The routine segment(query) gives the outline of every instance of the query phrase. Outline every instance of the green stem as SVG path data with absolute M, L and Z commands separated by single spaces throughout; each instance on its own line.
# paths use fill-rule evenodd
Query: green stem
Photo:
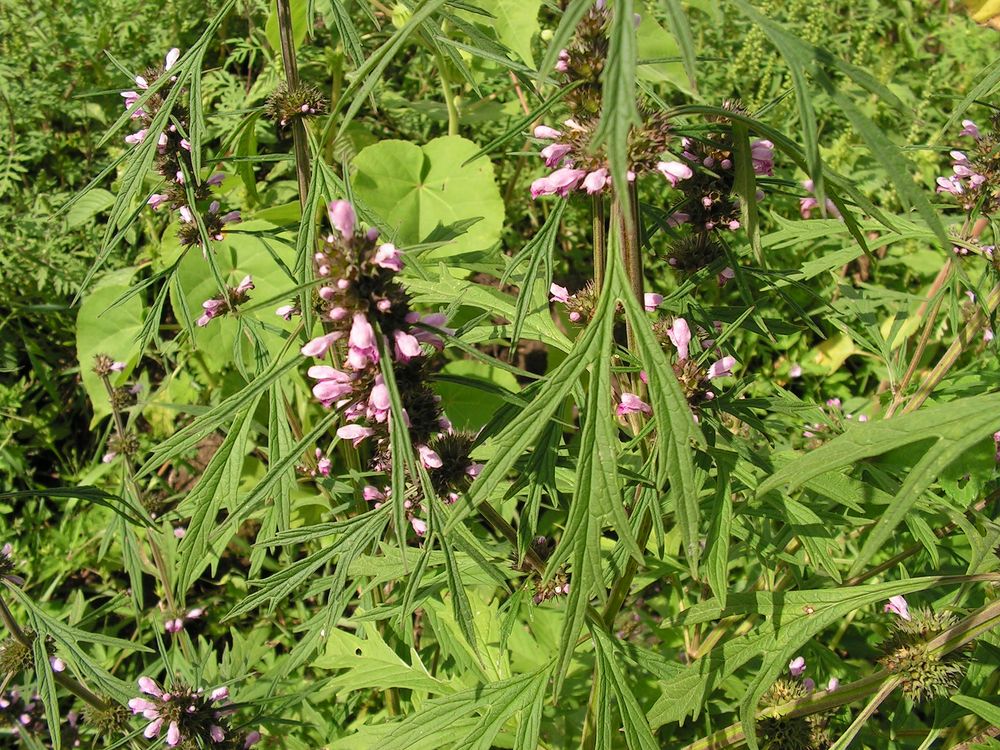
M 299 84 L 289 0 L 276 0 L 277 17 L 282 60 L 287 87 L 290 92 L 297 89 Z M 301 117 L 294 117 L 292 121 L 293 143 L 300 203 L 304 210 L 306 205 L 310 180 L 310 168 L 304 122 Z
M 593 265 L 595 293 L 599 295 L 602 288 L 606 270 L 607 252 L 607 243 L 605 206 L 603 198 L 600 194 L 595 194 L 592 198 L 593 242 Z
M 869 676 L 840 687 L 835 692 L 823 691 L 773 707 L 762 709 L 756 715 L 758 720 L 767 718 L 792 719 L 830 710 L 855 702 L 873 694 L 877 696 L 884 692 L 887 696 L 898 684 L 898 677 L 884 669 Z M 927 652 L 932 655 L 941 656 L 961 648 L 977 638 L 1000 626 L 1000 600 L 992 602 L 926 643 Z M 687 746 L 682 750 L 719 750 L 723 748 L 739 746 L 746 742 L 741 723 L 735 723 Z M 977 580 L 993 580 L 989 575 Z
M 71 677 L 60 672 L 53 671 L 53 677 L 56 683 L 99 710 L 104 711 L 108 710 L 111 706 L 108 702 L 98 696 Z M 15 639 L 28 649 L 33 648 L 33 638 L 29 638 L 14 619 L 5 602 L 0 597 L 0 619 Z M 46 668 L 43 664 L 39 668 Z
M 452 84 L 447 71 L 446 62 L 438 51 L 434 49 L 433 54 L 440 78 L 442 90 L 448 114 L 448 136 L 459 135 L 459 113 L 452 90 Z

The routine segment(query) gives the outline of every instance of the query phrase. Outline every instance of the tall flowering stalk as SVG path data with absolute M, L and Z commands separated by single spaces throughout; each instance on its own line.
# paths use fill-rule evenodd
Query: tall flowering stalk
M 429 471 L 437 497 L 453 503 L 480 469 L 469 457 L 473 436 L 454 432 L 428 382 L 437 366 L 432 355 L 444 345 L 436 330 L 443 331 L 444 315 L 422 315 L 411 309 L 408 295 L 395 276 L 405 265 L 402 252 L 391 243 L 380 242 L 377 229 L 360 229 L 354 209 L 347 201 L 334 201 L 328 205 L 328 219 L 333 230 L 325 239 L 323 248 L 313 256 L 315 275 L 321 282 L 311 300 L 323 331 L 303 346 L 300 353 L 317 361 L 306 373 L 314 382 L 313 395 L 325 407 L 339 410 L 347 423 L 337 430 L 337 436 L 359 448 L 364 443 L 373 443 L 371 469 L 383 472 L 391 471 L 390 421 L 393 417 L 389 389 L 383 378 L 380 351 L 392 352 L 394 376 L 399 392 L 403 419 L 422 466 Z M 426 531 L 418 497 L 403 500 L 413 531 L 421 537 Z M 380 504 L 388 498 L 388 490 L 369 485 L 364 492 L 365 499 Z M 294 304 L 279 308 L 277 314 L 287 318 L 299 312 Z

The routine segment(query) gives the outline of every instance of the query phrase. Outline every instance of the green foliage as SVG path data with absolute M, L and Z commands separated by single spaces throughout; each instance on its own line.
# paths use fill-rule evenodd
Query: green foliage
M 0 675 L 0 746 L 241 748 L 260 731 L 262 748 L 651 748 L 968 747 L 998 724 L 998 450 L 1000 361 L 991 334 L 1000 297 L 992 218 L 1000 202 L 992 181 L 967 205 L 934 187 L 955 148 L 974 156 L 994 182 L 995 32 L 940 4 L 853 2 L 434 0 L 388 4 L 351 0 L 145 4 L 72 2 L 58 9 L 6 4 L 0 13 L 0 241 L 15 252 L 0 254 L 0 547 L 0 611 L 11 671 Z M 228 688 L 232 702 L 210 734 L 141 684 L 165 722 L 126 708 L 143 676 L 170 691 Z M 290 90 L 309 92 L 306 108 L 274 105 Z M 963 119 L 979 124 L 979 142 L 957 133 Z M 571 187 L 545 184 L 557 168 L 570 172 Z M 570 146 L 543 168 L 539 149 Z

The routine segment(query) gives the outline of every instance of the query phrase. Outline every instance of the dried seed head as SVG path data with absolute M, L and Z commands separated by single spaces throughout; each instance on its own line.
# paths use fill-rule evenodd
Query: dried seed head
M 816 750 L 827 747 L 826 718 L 819 714 L 787 719 L 771 717 L 758 722 L 758 731 L 762 746 L 775 750 Z M 801 682 L 779 678 L 762 698 L 762 704 L 766 706 L 778 706 L 796 699 L 806 697 L 807 691 Z

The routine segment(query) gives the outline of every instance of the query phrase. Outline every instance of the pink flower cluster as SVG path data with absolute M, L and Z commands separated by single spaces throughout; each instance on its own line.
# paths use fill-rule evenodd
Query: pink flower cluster
M 169 633 L 176 634 L 183 630 L 187 621 L 198 619 L 204 615 L 206 611 L 204 608 L 199 607 L 188 610 L 183 616 L 177 616 L 168 618 L 164 625 L 164 630 Z
M 165 737 L 167 746 L 176 747 L 189 738 L 194 742 L 216 744 L 224 742 L 231 735 L 226 726 L 225 714 L 232 710 L 228 708 L 229 691 L 227 687 L 217 688 L 206 696 L 202 689 L 176 688 L 170 691 L 164 690 L 151 678 L 144 676 L 138 679 L 139 690 L 148 697 L 138 697 L 130 699 L 128 704 L 134 715 L 140 715 L 149 722 L 143 733 L 147 739 L 158 738 L 166 727 Z M 246 735 L 242 744 L 244 750 L 253 746 L 260 738 L 260 734 L 255 731 Z M 220 706 L 212 705 L 222 702 Z
M 248 294 L 254 287 L 252 275 L 246 275 L 236 287 L 228 287 L 226 298 L 220 297 L 205 300 L 202 304 L 203 313 L 196 321 L 197 325 L 201 327 L 207 326 L 211 320 L 224 314 L 227 310 L 234 308 L 248 299 Z
M 337 436 L 356 445 L 375 434 L 377 425 L 387 425 L 390 418 L 390 394 L 379 369 L 381 336 L 386 336 L 392 343 L 393 359 L 397 365 L 405 365 L 424 358 L 424 344 L 440 349 L 444 346 L 440 337 L 417 325 L 441 327 L 445 321 L 444 315 L 424 315 L 408 310 L 406 294 L 392 276 L 404 268 L 402 253 L 391 243 L 377 243 L 377 229 L 358 234 L 356 216 L 352 206 L 347 201 L 335 201 L 328 206 L 329 220 L 336 234 L 328 237 L 331 251 L 318 253 L 314 259 L 318 276 L 331 280 L 318 289 L 324 320 L 324 332 L 300 348 L 304 356 L 325 360 L 335 345 L 346 338 L 346 352 L 339 369 L 331 364 L 315 364 L 308 369 L 308 376 L 314 380 L 313 394 L 325 407 L 341 409 L 348 423 L 337 430 Z M 424 466 L 432 467 L 436 457 L 424 444 L 418 444 Z M 349 256 L 361 259 L 344 265 L 345 252 L 332 252 L 339 246 L 350 250 Z M 292 314 L 293 310 L 286 306 L 277 312 L 283 316 Z M 411 426 L 405 403 L 402 418 Z M 334 268 L 335 261 L 342 263 L 339 269 Z

